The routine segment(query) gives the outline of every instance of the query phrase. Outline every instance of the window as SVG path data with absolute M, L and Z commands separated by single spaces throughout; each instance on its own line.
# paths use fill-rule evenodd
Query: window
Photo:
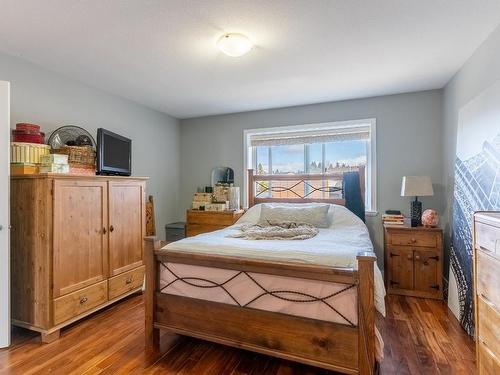
M 251 168 L 258 174 L 335 174 L 357 169 L 364 165 L 366 174 L 365 203 L 367 214 L 376 213 L 376 186 L 375 129 L 376 123 L 375 119 L 339 122 L 250 130 L 245 130 L 246 169 Z M 339 198 L 341 193 L 332 189 L 318 189 L 327 187 L 340 186 L 341 181 L 330 180 L 311 180 L 304 184 L 298 184 L 294 186 L 295 182 L 290 181 L 286 183 L 300 194 L 308 194 L 312 198 Z M 271 192 L 266 189 L 268 185 L 256 188 L 267 196 L 284 197 L 294 193 L 289 191 L 279 192 Z

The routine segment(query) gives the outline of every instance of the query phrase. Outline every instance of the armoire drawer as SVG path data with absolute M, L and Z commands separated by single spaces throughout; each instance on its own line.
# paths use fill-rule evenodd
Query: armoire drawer
M 500 314 L 493 305 L 482 297 L 478 296 L 477 300 L 478 306 L 478 334 L 479 340 L 485 344 L 492 351 L 495 356 L 500 357 Z
M 145 266 L 141 266 L 132 270 L 111 278 L 109 280 L 108 290 L 109 300 L 119 297 L 121 295 L 138 288 L 143 285 L 145 270 Z
M 104 303 L 108 301 L 107 294 L 107 281 L 104 281 L 58 298 L 54 300 L 54 324 L 56 325 L 75 317 Z

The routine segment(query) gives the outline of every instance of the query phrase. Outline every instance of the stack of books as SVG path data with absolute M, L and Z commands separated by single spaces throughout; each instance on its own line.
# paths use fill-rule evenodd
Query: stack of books
M 404 225 L 404 216 L 400 214 L 385 214 L 383 215 L 382 216 L 383 224 L 388 225 Z

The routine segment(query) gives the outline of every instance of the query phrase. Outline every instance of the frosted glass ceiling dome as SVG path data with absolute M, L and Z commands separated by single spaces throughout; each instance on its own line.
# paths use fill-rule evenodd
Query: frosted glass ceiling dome
M 253 48 L 253 44 L 251 40 L 246 36 L 240 33 L 226 33 L 219 38 L 217 42 L 217 47 L 224 53 L 229 56 L 234 57 L 239 57 L 249 52 Z

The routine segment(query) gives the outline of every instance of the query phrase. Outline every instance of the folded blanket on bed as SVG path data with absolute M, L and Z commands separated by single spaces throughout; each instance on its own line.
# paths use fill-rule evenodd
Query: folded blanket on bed
M 268 221 L 268 225 L 264 226 L 259 224 L 253 225 L 243 225 L 239 228 L 241 233 L 230 235 L 227 237 L 239 238 L 251 240 L 303 240 L 311 238 L 317 235 L 319 232 L 318 228 L 306 223 L 299 223 L 286 221 L 276 222 Z

